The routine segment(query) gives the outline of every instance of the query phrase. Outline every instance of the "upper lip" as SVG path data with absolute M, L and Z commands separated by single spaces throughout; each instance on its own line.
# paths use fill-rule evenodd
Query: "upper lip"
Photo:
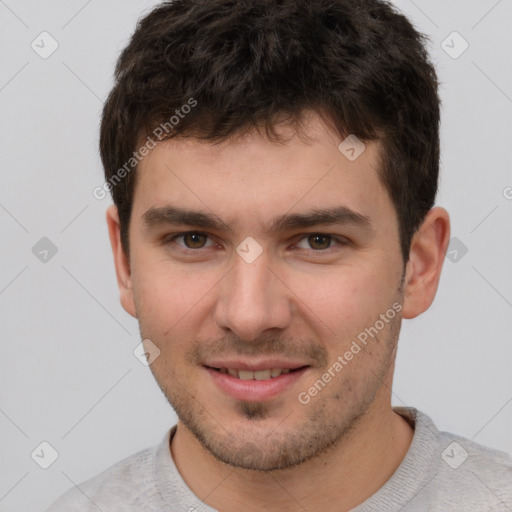
M 204 363 L 205 366 L 212 368 L 222 368 L 243 370 L 250 371 L 258 371 L 270 369 L 289 369 L 291 370 L 300 368 L 309 365 L 299 362 L 280 359 L 268 359 L 252 362 L 235 359 L 225 359 L 223 360 L 214 360 Z

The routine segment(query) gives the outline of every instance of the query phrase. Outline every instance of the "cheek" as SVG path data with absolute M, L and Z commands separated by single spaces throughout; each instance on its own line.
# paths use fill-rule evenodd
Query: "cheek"
M 305 276 L 296 277 L 295 285 L 291 287 L 300 299 L 298 303 L 300 313 L 309 319 L 326 340 L 331 339 L 333 344 L 343 343 L 363 330 L 369 325 L 373 325 L 379 315 L 392 306 L 394 288 L 387 275 L 365 268 L 347 267 L 335 269 L 323 275 Z
M 139 317 L 143 318 L 146 326 L 151 326 L 153 331 L 157 330 L 161 334 L 168 331 L 182 319 L 194 314 L 194 308 L 200 301 L 206 290 L 210 288 L 205 280 L 201 276 L 196 279 L 191 279 L 191 271 L 185 272 L 178 270 L 167 262 L 153 263 L 147 263 L 142 260 L 135 260 L 132 270 L 134 289 Z

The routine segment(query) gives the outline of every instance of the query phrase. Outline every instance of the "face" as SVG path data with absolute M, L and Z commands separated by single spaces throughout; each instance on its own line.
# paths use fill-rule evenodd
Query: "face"
M 338 151 L 340 140 L 312 113 L 308 121 L 309 141 L 295 135 L 291 127 L 280 129 L 291 137 L 285 144 L 275 144 L 256 132 L 241 139 L 215 145 L 191 139 L 176 139 L 158 144 L 139 166 L 130 227 L 130 263 L 129 292 L 122 301 L 125 309 L 138 318 L 142 337 L 158 347 L 160 354 L 150 366 L 156 381 L 179 416 L 180 424 L 219 460 L 248 469 L 270 470 L 293 466 L 314 457 L 348 436 L 364 415 L 387 399 L 401 318 L 403 263 L 401 258 L 396 213 L 378 174 L 379 145 L 371 142 L 354 162 Z

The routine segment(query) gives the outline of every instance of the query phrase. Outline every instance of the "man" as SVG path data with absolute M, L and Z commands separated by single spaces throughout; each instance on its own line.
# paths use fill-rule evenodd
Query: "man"
M 107 184 L 115 204 L 106 212 L 122 306 L 137 319 L 152 374 L 180 419 L 157 447 L 139 452 L 65 494 L 49 511 L 299 511 L 454 511 L 512 510 L 512 457 L 455 435 L 438 431 L 429 417 L 413 407 L 391 407 L 391 388 L 401 322 L 427 311 L 435 296 L 450 235 L 449 213 L 435 206 L 439 161 L 439 104 L 436 75 L 423 45 L 423 37 L 390 5 L 379 0 L 178 0 L 160 5 L 144 18 L 117 63 L 116 82 L 103 111 L 100 146 Z

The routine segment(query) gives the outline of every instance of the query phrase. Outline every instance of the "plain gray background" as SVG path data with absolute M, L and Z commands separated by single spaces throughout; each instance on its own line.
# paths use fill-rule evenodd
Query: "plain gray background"
M 111 86 L 115 60 L 135 27 L 137 18 L 157 2 L 138 0 L 80 0 L 56 1 L 0 0 L 0 142 L 1 159 L 0 218 L 3 246 L 0 271 L 0 301 L 2 344 L 0 367 L 0 512 L 40 511 L 72 485 L 85 480 L 132 453 L 159 442 L 176 418 L 146 367 L 132 354 L 140 341 L 137 323 L 121 309 L 104 214 L 111 199 L 95 200 L 91 191 L 104 183 L 97 148 L 100 110 Z M 395 377 L 393 404 L 414 406 L 429 414 L 440 429 L 451 431 L 492 447 L 512 453 L 512 172 L 512 139 L 511 0 L 402 0 L 395 2 L 431 40 L 430 52 L 440 75 L 443 106 L 441 183 L 437 204 L 448 208 L 452 218 L 452 236 L 457 238 L 446 261 L 436 302 L 423 316 L 403 324 Z M 30 454 L 51 453 L 41 442 L 48 442 L 58 453 L 58 459 L 47 469 L 42 469 Z M 42 262 L 36 255 L 42 237 L 50 239 L 58 251 Z M 51 50 L 52 39 L 39 35 L 46 30 L 58 44 L 58 49 L 45 60 L 30 47 L 34 39 L 39 52 Z

